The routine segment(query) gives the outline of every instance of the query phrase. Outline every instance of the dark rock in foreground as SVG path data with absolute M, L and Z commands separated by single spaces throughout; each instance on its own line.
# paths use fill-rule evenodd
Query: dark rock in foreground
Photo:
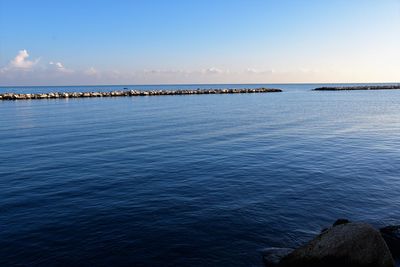
M 320 87 L 313 90 L 315 91 L 339 91 L 358 90 L 387 90 L 400 89 L 400 85 L 383 85 L 381 86 L 355 86 L 337 87 Z
M 351 222 L 347 219 L 339 219 L 335 221 L 333 225 L 333 227 L 336 226 L 346 224 Z
M 279 264 L 282 259 L 283 258 L 292 252 L 293 252 L 294 249 L 288 248 L 267 248 L 262 251 L 263 259 L 265 266 L 270 267 L 274 267 L 279 266 Z
M 40 94 L 26 94 L 8 93 L 0 94 L 0 100 L 20 100 L 43 99 L 55 99 L 78 98 L 99 97 L 103 97 L 142 96 L 151 96 L 174 95 L 184 95 L 207 94 L 226 94 L 249 93 L 260 93 L 279 92 L 283 92 L 279 89 L 265 88 L 245 88 L 243 89 L 208 89 L 186 90 L 156 90 L 148 91 L 128 90 L 122 91 L 100 92 L 59 92 Z
M 380 232 L 390 250 L 393 257 L 396 258 L 400 258 L 400 225 L 395 225 L 397 226 L 388 226 L 380 229 Z
M 264 253 L 263 258 L 267 267 L 271 266 L 286 267 L 353 267 L 394 267 L 394 261 L 387 245 L 379 232 L 369 225 L 362 223 L 353 223 L 342 220 L 331 227 L 327 229 L 307 244 L 282 257 L 283 249 L 271 257 L 274 251 L 268 254 Z M 282 258 L 277 264 L 275 258 Z

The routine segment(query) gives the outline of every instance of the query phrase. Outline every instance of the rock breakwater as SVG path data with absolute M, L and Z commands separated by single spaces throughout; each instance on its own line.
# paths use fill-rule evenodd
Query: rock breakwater
M 353 86 L 333 87 L 323 87 L 315 88 L 314 91 L 339 91 L 358 90 L 387 90 L 400 89 L 400 85 L 382 85 L 380 86 Z
M 209 94 L 227 94 L 250 93 L 259 93 L 282 92 L 282 89 L 264 88 L 244 88 L 242 89 L 207 89 L 185 90 L 149 90 L 151 91 L 131 90 L 113 91 L 105 92 L 57 92 L 45 93 L 29 94 L 7 93 L 0 94 L 0 100 L 27 100 L 50 99 L 59 99 L 78 98 L 111 97 L 124 97 L 145 96 L 152 96 L 175 95 L 186 95 Z

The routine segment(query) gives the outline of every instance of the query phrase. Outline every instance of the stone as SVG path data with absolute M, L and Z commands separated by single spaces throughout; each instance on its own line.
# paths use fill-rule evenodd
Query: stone
M 391 252 L 393 257 L 398 258 L 400 258 L 400 225 L 397 225 L 393 226 L 388 226 L 380 229 L 380 232 L 388 247 Z
M 394 267 L 394 261 L 390 252 L 385 242 L 379 232 L 369 225 L 364 223 L 346 223 L 333 226 L 322 233 L 305 245 L 297 249 L 282 259 L 278 266 L 281 267 L 331 267 L 335 266 L 348 267 L 352 266 L 359 267 Z
M 290 248 L 277 248 L 271 247 L 273 248 L 268 248 L 263 250 L 262 253 L 264 265 L 267 267 L 275 267 L 279 265 L 280 260 L 289 254 L 294 250 Z
M 338 221 L 337 219 L 333 225 L 334 226 L 345 224 L 350 223 L 350 221 L 346 219 L 338 219 Z

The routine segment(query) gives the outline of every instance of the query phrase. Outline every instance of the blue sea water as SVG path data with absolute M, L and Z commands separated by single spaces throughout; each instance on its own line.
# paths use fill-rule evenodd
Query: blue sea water
M 328 92 L 309 91 L 321 85 L 310 84 L 267 85 L 284 89 L 283 93 L 251 94 L 64 99 L 0 102 L 0 266 L 262 266 L 260 250 L 267 247 L 294 247 L 305 242 L 339 218 L 368 222 L 377 227 L 400 223 L 400 90 Z M 163 86 L 51 87 L 0 88 L 0 92 L 90 91 L 129 89 L 256 87 L 261 85 L 171 85 Z

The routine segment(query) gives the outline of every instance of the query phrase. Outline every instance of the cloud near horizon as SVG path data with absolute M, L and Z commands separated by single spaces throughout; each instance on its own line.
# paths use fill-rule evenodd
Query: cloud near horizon
M 79 70 L 75 70 L 68 68 L 60 61 L 51 61 L 47 64 L 43 63 L 39 64 L 40 58 L 33 60 L 29 60 L 29 54 L 27 50 L 23 49 L 5 66 L 0 69 L 0 85 L 4 86 L 33 85 L 66 85 L 89 84 L 144 84 L 167 83 L 222 83 L 230 80 L 233 82 L 243 82 L 235 79 L 243 74 L 247 74 L 248 70 L 238 71 L 234 72 L 229 70 L 215 67 L 211 67 L 198 70 L 178 70 L 148 69 L 122 72 L 118 70 L 99 70 L 92 66 L 86 69 Z M 249 74 L 258 74 L 273 73 L 270 71 L 258 70 L 254 70 Z
M 280 70 L 249 67 L 235 70 L 213 67 L 195 70 L 151 69 L 135 70 L 131 71 L 127 70 L 123 71 L 115 70 L 100 70 L 92 66 L 85 69 L 75 70 L 67 67 L 60 61 L 50 61 L 46 64 L 38 58 L 33 60 L 29 60 L 29 52 L 24 49 L 19 51 L 15 57 L 5 66 L 0 69 L 0 86 L 18 86 L 71 85 L 91 85 L 114 84 L 167 84 L 226 83 L 280 83 L 339 82 L 336 80 L 330 80 L 332 76 L 341 78 L 341 82 L 353 82 L 357 77 L 352 71 L 346 72 L 339 72 L 336 70 L 325 69 L 323 72 L 317 69 L 306 68 L 287 70 Z M 374 82 L 372 80 L 363 82 Z
M 56 62 L 50 61 L 49 64 L 49 69 L 51 69 L 55 71 L 56 72 L 69 73 L 73 73 L 74 71 L 70 69 L 65 68 L 63 64 L 60 62 Z
M 24 70 L 30 69 L 36 65 L 40 60 L 40 58 L 37 59 L 33 61 L 28 60 L 29 56 L 29 54 L 27 50 L 23 49 L 24 50 L 20 50 L 13 60 L 12 59 L 6 68 L 11 69 L 13 68 L 18 69 L 26 69 Z

